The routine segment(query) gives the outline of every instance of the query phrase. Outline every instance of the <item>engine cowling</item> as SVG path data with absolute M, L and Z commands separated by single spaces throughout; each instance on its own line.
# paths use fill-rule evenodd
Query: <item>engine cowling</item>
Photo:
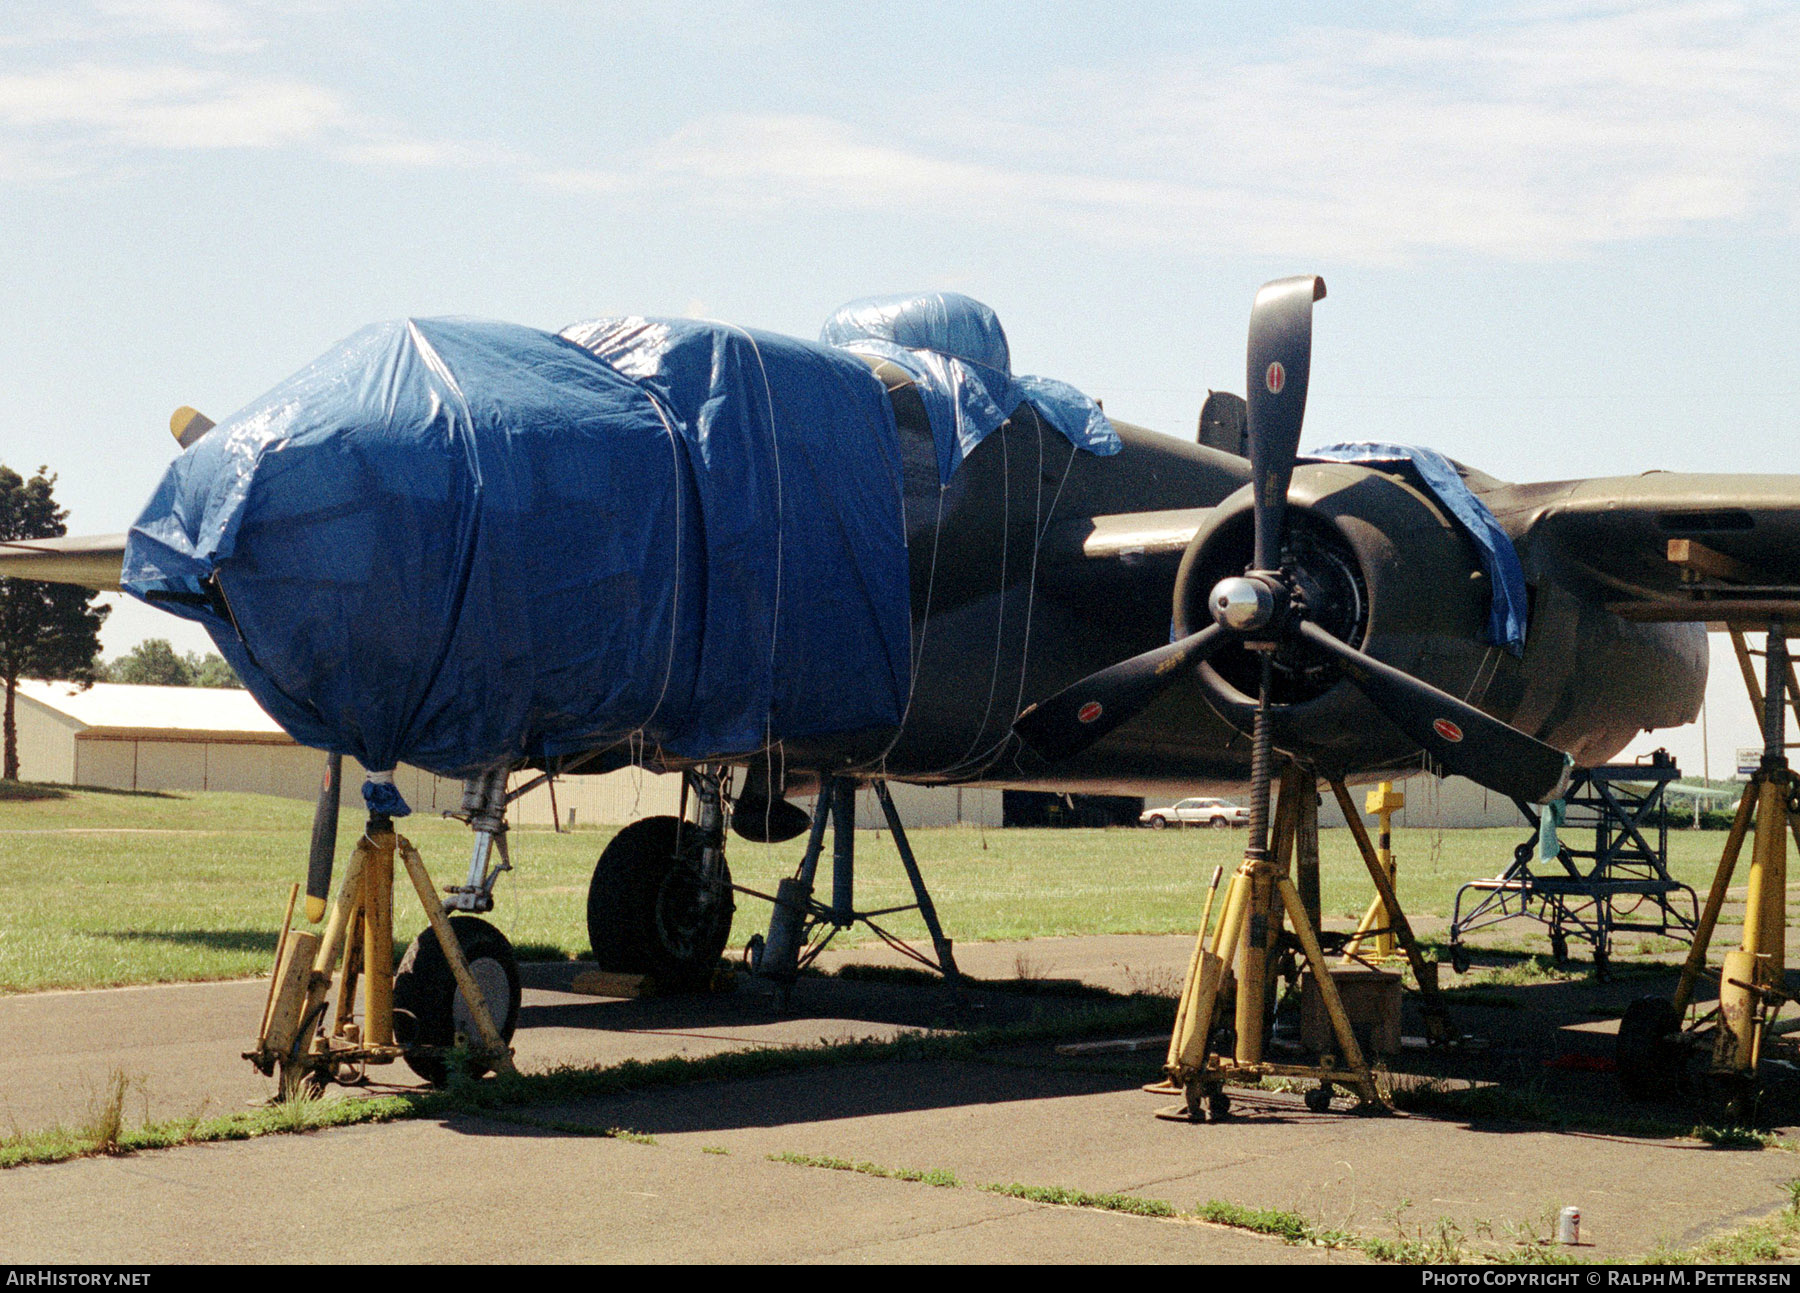
M 1480 706 L 1483 697 L 1471 693 L 1483 675 L 1494 672 L 1493 649 L 1480 639 L 1488 614 L 1489 585 L 1473 544 L 1432 497 L 1399 476 L 1346 464 L 1302 464 L 1290 484 L 1286 561 L 1294 571 L 1308 618 L 1340 639 L 1409 674 Z M 1329 772 L 1342 768 L 1366 769 L 1415 761 L 1418 749 L 1342 678 L 1339 667 L 1302 641 L 1289 641 L 1275 650 L 1273 665 L 1276 746 Z M 1254 526 L 1249 488 L 1228 497 L 1191 541 L 1178 572 L 1174 600 L 1174 631 L 1177 638 L 1212 622 L 1208 598 L 1220 580 L 1243 573 L 1251 562 Z M 1258 665 L 1252 650 L 1234 642 L 1199 668 L 1207 699 L 1227 721 L 1247 733 L 1253 724 Z

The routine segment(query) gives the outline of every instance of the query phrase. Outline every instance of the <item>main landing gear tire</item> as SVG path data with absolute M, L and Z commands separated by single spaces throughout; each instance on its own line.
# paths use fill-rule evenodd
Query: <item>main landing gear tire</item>
M 661 989 L 698 990 L 709 985 L 730 933 L 734 906 L 729 870 L 721 856 L 718 875 L 708 878 L 700 869 L 704 841 L 699 829 L 672 816 L 657 816 L 636 821 L 619 832 L 603 851 L 596 864 L 588 895 L 587 918 L 592 950 L 602 971 L 651 975 Z
M 409 947 L 396 970 L 393 997 L 396 1040 L 404 1045 L 455 1046 L 459 1033 L 470 1046 L 479 1044 L 473 1020 L 434 930 L 427 927 Z M 510 1042 L 516 1029 L 521 1005 L 521 980 L 511 944 L 500 931 L 482 919 L 466 916 L 451 918 L 450 925 L 503 1041 Z M 406 1053 L 405 1062 L 422 1080 L 443 1087 L 449 1078 L 448 1064 L 442 1055 Z M 477 1078 L 490 1070 L 483 1065 L 469 1074 Z

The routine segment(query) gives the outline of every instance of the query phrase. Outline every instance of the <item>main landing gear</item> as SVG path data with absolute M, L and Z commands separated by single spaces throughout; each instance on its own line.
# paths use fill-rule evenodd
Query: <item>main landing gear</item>
M 944 976 L 956 1000 L 961 998 L 961 979 L 955 963 L 952 942 L 944 934 L 899 815 L 885 782 L 877 780 L 869 783 L 881 809 L 914 894 L 914 904 L 859 912 L 854 902 L 856 783 L 846 777 L 829 777 L 824 782 L 803 856 L 794 875 L 780 882 L 775 895 L 753 894 L 774 904 L 767 935 L 753 936 L 746 949 L 746 960 L 752 972 L 774 984 L 777 1005 L 784 1008 L 799 973 L 813 962 L 838 932 L 862 922 L 895 951 Z M 877 918 L 917 910 L 931 938 L 935 957 L 919 951 L 877 923 Z M 814 899 L 814 884 L 827 824 L 832 826 L 832 900 L 828 906 Z
M 725 811 L 720 770 L 687 773 L 685 791 L 698 799 L 697 821 L 689 822 L 682 816 L 658 816 L 639 820 L 621 830 L 601 853 L 592 876 L 587 901 L 587 924 L 593 951 L 600 970 L 651 976 L 662 989 L 702 990 L 712 982 L 730 932 L 735 907 L 730 873 L 725 856 Z
M 683 814 L 642 819 L 621 831 L 600 855 L 590 886 L 587 913 L 592 948 L 601 970 L 651 976 L 660 989 L 704 990 L 713 980 L 732 925 L 736 891 L 773 903 L 768 933 L 751 937 L 744 960 L 752 973 L 774 984 L 778 1004 L 784 1005 L 795 981 L 839 931 L 861 922 L 903 955 L 944 974 L 954 989 L 960 988 L 951 941 L 944 935 L 893 801 L 884 782 L 870 782 L 915 895 L 914 903 L 876 910 L 857 910 L 854 899 L 856 783 L 845 777 L 826 777 L 814 816 L 780 798 L 754 768 L 729 811 L 729 768 L 703 768 L 688 772 L 683 794 L 698 801 L 694 821 Z M 733 884 L 724 851 L 726 826 L 750 840 L 779 843 L 811 829 L 797 870 L 770 895 Z M 918 951 L 877 923 L 880 917 L 917 910 L 931 935 L 935 956 Z M 828 826 L 832 829 L 830 904 L 814 899 L 814 885 Z

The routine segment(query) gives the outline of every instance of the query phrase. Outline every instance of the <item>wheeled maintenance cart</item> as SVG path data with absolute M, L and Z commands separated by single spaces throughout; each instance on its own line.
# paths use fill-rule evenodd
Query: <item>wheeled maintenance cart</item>
M 1693 888 L 1674 879 L 1667 870 L 1667 829 L 1663 790 L 1681 774 L 1668 752 L 1659 750 L 1645 763 L 1611 764 L 1576 770 L 1561 807 L 1518 804 L 1533 833 L 1516 848 L 1511 866 L 1499 876 L 1465 883 L 1457 893 L 1450 933 L 1450 961 L 1459 974 L 1469 969 L 1469 953 L 1463 941 L 1468 933 L 1521 917 L 1547 927 L 1553 956 L 1559 965 L 1567 962 L 1571 937 L 1590 944 L 1597 978 L 1609 979 L 1613 937 L 1618 932 L 1648 933 L 1691 941 L 1698 921 L 1698 902 Z M 1578 842 L 1591 834 L 1591 847 Z

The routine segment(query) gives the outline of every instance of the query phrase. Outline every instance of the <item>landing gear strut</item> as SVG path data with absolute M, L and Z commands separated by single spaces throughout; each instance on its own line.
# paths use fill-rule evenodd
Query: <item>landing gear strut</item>
M 774 904 L 767 936 L 752 938 L 746 957 L 752 972 L 774 983 L 778 1005 L 784 1006 L 795 979 L 825 948 L 837 932 L 861 921 L 888 945 L 918 963 L 943 974 L 954 995 L 960 998 L 961 984 L 950 939 L 945 936 L 894 803 L 884 781 L 870 782 L 915 895 L 915 903 L 870 911 L 857 911 L 854 901 L 855 783 L 847 777 L 826 778 L 813 818 L 806 848 L 795 875 L 781 881 L 774 896 L 751 893 Z M 935 961 L 877 924 L 876 918 L 917 909 L 933 941 Z M 832 825 L 832 900 L 829 907 L 813 899 L 814 883 L 828 822 Z

